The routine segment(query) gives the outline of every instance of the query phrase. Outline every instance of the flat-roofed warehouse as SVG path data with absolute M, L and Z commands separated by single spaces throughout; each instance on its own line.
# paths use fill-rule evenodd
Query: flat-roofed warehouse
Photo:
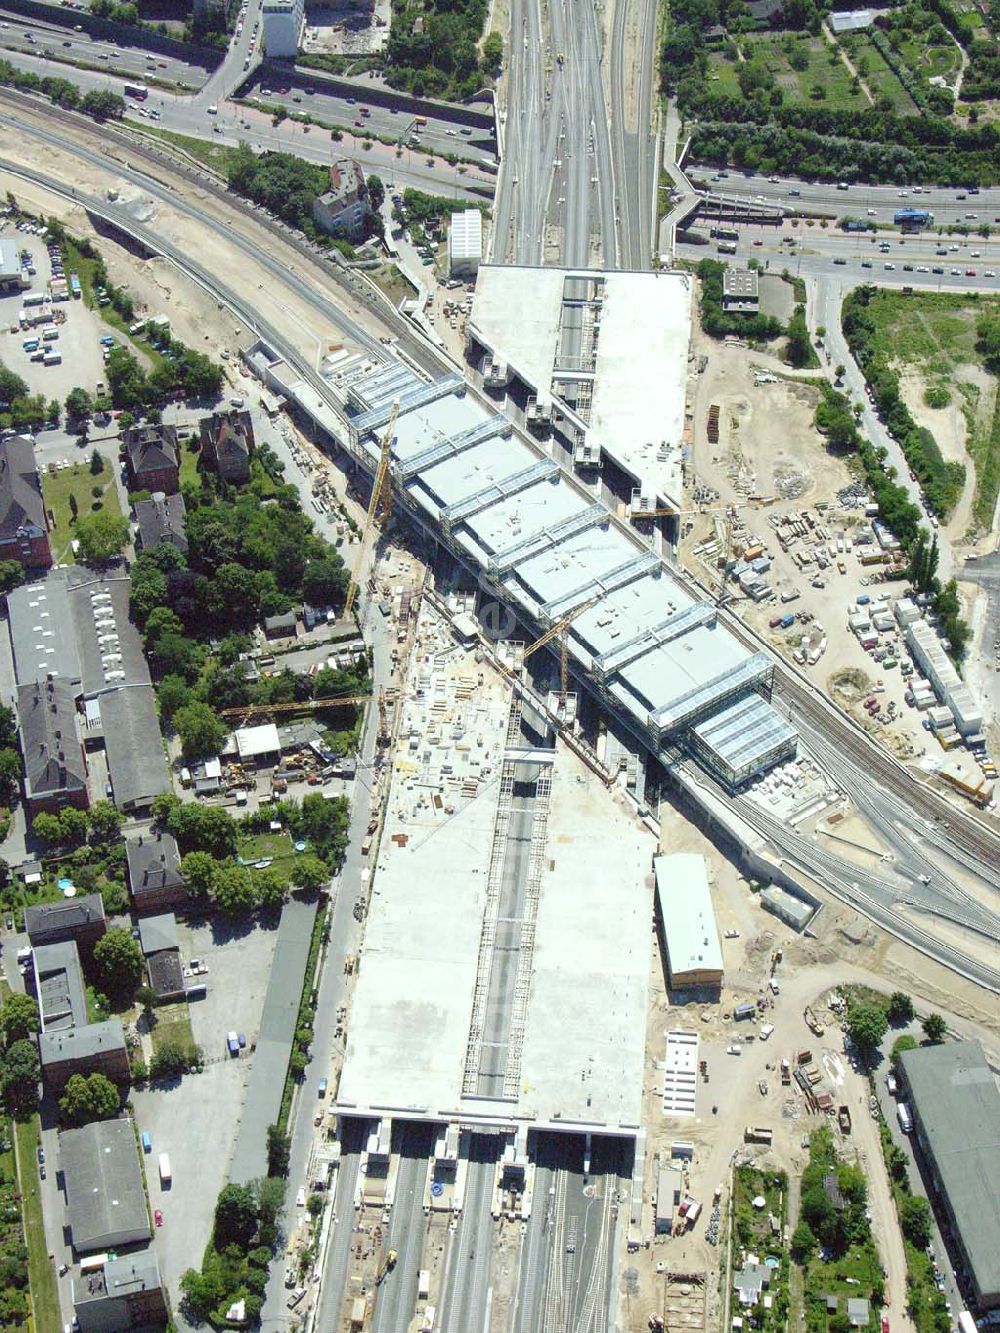
M 74 1249 L 79 1255 L 106 1250 L 149 1239 L 151 1230 L 134 1129 L 129 1119 L 124 1117 L 115 1120 L 98 1121 L 78 1129 L 64 1131 L 59 1138 L 60 1160 L 65 1182 L 68 1220 Z
M 721 987 L 723 980 L 723 960 L 704 857 L 692 852 L 657 856 L 654 861 L 659 927 L 662 933 L 663 949 L 671 987 L 709 986 Z
M 942 1043 L 900 1053 L 899 1063 L 913 1116 L 916 1138 L 922 1148 L 937 1195 L 947 1215 L 979 1311 L 1000 1308 L 1000 1091 L 978 1040 Z

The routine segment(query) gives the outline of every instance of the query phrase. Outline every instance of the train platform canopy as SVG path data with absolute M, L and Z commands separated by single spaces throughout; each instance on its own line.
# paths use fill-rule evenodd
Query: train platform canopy
M 592 448 L 598 448 L 623 469 L 646 494 L 680 506 L 688 346 L 690 337 L 691 280 L 688 274 L 660 272 L 607 272 L 532 267 L 480 265 L 469 328 L 472 338 L 501 360 L 545 403 L 555 402 Z

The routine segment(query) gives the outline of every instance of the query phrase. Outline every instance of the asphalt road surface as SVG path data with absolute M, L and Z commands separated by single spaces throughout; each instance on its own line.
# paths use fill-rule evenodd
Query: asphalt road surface
M 414 114 L 382 106 L 366 99 L 364 83 L 359 84 L 356 92 L 343 98 L 324 91 L 321 84 L 308 82 L 301 74 L 291 75 L 283 82 L 277 82 L 272 75 L 256 72 L 240 90 L 241 100 L 258 97 L 270 105 L 283 105 L 291 112 L 306 112 L 325 123 L 338 126 L 345 130 L 356 128 L 376 136 L 388 136 L 400 144 L 416 138 L 422 148 L 437 154 L 451 153 L 463 158 L 492 163 L 497 159 L 493 134 L 485 129 L 465 127 L 446 119 L 427 116 L 425 125 L 418 125 Z M 369 114 L 363 114 L 361 107 L 367 108 Z
M 24 53 L 40 56 L 50 53 L 58 67 L 50 72 L 76 82 L 84 72 L 65 62 L 84 62 L 99 71 L 103 68 L 143 82 L 154 79 L 172 87 L 182 86 L 188 89 L 199 89 L 206 83 L 207 71 L 203 66 L 182 61 L 170 56 L 144 50 L 139 42 L 142 29 L 135 29 L 135 44 L 91 37 L 89 33 L 73 29 L 71 11 L 63 11 L 63 20 L 46 23 L 0 9 L 0 45 L 13 55 Z
M 966 189 L 940 186 L 924 187 L 919 194 L 914 187 L 856 184 L 843 191 L 830 183 L 810 183 L 793 178 L 773 179 L 728 168 L 724 177 L 713 168 L 686 164 L 686 173 L 693 185 L 703 181 L 708 189 L 725 195 L 777 204 L 804 213 L 824 213 L 832 217 L 854 216 L 866 217 L 868 208 L 876 208 L 880 222 L 891 221 L 892 213 L 899 208 L 926 209 L 934 214 L 936 225 L 963 222 L 972 227 L 984 223 L 995 224 L 1000 215 L 1000 187 L 985 187 L 975 194 Z

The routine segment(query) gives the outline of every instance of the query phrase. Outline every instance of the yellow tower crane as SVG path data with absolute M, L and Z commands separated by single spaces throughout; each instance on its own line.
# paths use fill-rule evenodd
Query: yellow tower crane
M 371 495 L 358 553 L 348 589 L 344 614 L 346 619 L 352 613 L 372 532 L 383 527 L 391 512 L 392 494 L 390 467 L 393 432 L 399 411 L 399 400 L 394 400 L 387 427 L 381 441 L 379 461 L 372 488 Z
M 592 607 L 604 597 L 604 592 L 588 599 L 551 627 L 532 643 L 525 648 L 523 656 L 525 661 L 537 651 L 559 636 L 560 682 L 559 705 L 560 711 L 564 708 L 568 692 L 569 672 L 568 638 L 567 631 L 571 623 L 581 614 Z

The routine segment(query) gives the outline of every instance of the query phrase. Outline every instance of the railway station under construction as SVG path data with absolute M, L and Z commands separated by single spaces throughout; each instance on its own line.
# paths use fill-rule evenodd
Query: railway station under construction
M 342 451 L 369 478 L 378 471 L 386 427 L 393 422 L 387 462 L 397 505 L 478 581 L 481 601 L 508 607 L 532 639 L 557 628 L 564 637 L 569 668 L 646 748 L 667 763 L 687 751 L 723 785 L 734 790 L 795 754 L 797 733 L 769 704 L 775 665 L 767 653 L 749 653 L 720 619 L 714 604 L 613 515 L 570 473 L 471 390 L 458 372 L 428 382 L 399 361 L 379 362 L 342 351 L 324 371 L 331 393 L 321 396 L 260 341 L 243 354 L 251 371 L 307 418 L 326 445 Z

